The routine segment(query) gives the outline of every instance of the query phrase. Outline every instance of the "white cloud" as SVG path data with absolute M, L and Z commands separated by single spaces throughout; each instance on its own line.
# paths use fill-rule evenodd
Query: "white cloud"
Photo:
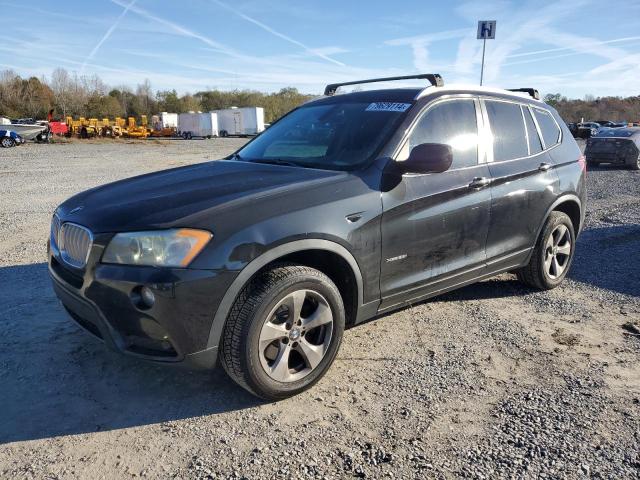
M 329 62 L 333 63 L 337 65 L 344 66 L 344 64 L 328 56 L 328 55 L 311 48 L 299 41 L 292 38 L 245 14 L 236 9 L 233 8 L 219 0 L 211 0 L 212 2 L 221 7 L 247 21 L 255 25 L 273 35 L 297 46 L 303 49 L 307 52 Z
M 83 72 L 87 62 L 91 61 L 105 41 L 109 39 L 113 32 L 117 27 L 122 19 L 127 13 L 134 5 L 138 0 L 132 0 L 123 10 L 96 45 L 94 47 L 85 60 L 81 68 L 81 73 Z

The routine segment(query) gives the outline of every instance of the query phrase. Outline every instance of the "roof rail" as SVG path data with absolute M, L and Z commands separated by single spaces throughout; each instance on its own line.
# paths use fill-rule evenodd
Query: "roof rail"
M 427 79 L 432 84 L 430 85 L 439 87 L 444 86 L 444 82 L 440 74 L 419 74 L 415 75 L 392 77 L 388 77 L 346 82 L 331 84 L 327 85 L 323 95 L 330 96 L 334 95 L 339 87 L 343 86 L 379 82 L 414 79 Z
M 516 89 L 507 89 L 508 91 L 515 92 L 519 92 L 526 93 L 536 100 L 540 100 L 540 96 L 538 91 L 537 89 L 529 88 L 520 88 Z

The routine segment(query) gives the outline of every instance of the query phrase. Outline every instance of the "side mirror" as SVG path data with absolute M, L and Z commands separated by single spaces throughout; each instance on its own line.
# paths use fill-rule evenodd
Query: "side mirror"
M 402 173 L 416 173 L 420 174 L 433 173 L 440 173 L 448 170 L 452 164 L 453 156 L 452 148 L 449 145 L 436 143 L 420 144 L 412 148 L 408 159 L 402 162 L 396 162 Z

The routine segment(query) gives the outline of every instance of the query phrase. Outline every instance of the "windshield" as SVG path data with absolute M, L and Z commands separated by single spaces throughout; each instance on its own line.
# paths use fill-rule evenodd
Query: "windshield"
M 338 170 L 352 170 L 367 162 L 379 149 L 394 129 L 402 115 L 412 105 L 407 103 L 389 103 L 385 102 L 365 103 L 345 103 L 303 106 L 283 118 L 238 152 L 237 159 L 250 162 L 292 164 L 297 166 Z

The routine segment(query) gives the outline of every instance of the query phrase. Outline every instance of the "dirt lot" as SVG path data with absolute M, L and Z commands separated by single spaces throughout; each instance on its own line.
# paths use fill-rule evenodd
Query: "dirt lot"
M 0 478 L 116 478 L 139 477 L 216 478 L 385 478 L 513 477 L 518 478 L 638 478 L 640 471 L 640 337 L 628 334 L 623 325 L 640 319 L 640 172 L 602 168 L 589 172 L 588 227 L 580 239 L 571 279 L 555 290 L 541 293 L 522 287 L 512 275 L 503 275 L 346 331 L 339 357 L 326 377 L 311 391 L 280 403 L 262 403 L 231 383 L 222 371 L 206 374 L 155 366 L 113 353 L 73 324 L 56 301 L 47 278 L 45 246 L 51 212 L 57 204 L 75 192 L 122 177 L 221 156 L 239 145 L 239 140 L 221 139 L 206 141 L 170 141 L 29 145 L 0 152 Z

